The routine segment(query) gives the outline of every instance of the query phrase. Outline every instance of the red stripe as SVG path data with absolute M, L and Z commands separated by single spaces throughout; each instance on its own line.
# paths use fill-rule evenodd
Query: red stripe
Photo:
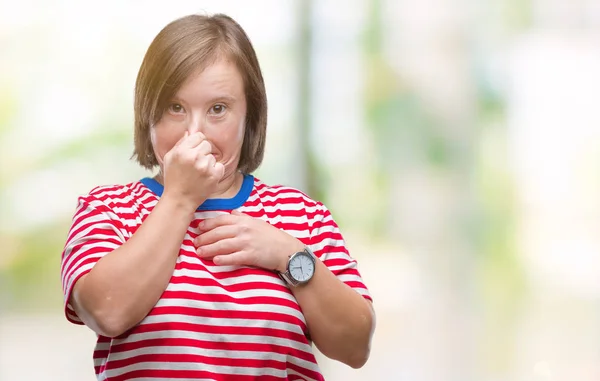
M 171 291 L 167 290 L 162 294 L 161 298 L 166 299 L 171 299 L 173 298 L 208 302 L 215 303 L 231 303 L 243 305 L 255 305 L 257 304 L 266 305 L 270 304 L 284 306 L 300 311 L 298 304 L 292 301 L 283 298 L 268 296 L 257 296 L 237 298 L 224 294 L 206 294 L 187 291 Z
M 281 284 L 278 284 L 266 282 L 247 282 L 228 285 L 222 284 L 212 278 L 202 278 L 183 276 L 173 276 L 170 282 L 172 284 L 187 284 L 195 286 L 200 286 L 204 287 L 209 286 L 219 287 L 228 292 L 237 292 L 255 289 L 265 289 L 284 292 L 284 293 L 291 294 L 289 288 Z M 273 274 L 275 278 L 277 276 Z
M 283 313 L 275 312 L 247 311 L 225 310 L 215 310 L 200 308 L 177 306 L 162 306 L 158 307 L 154 307 L 147 316 L 155 316 L 162 315 L 179 314 L 191 316 L 220 318 L 225 319 L 242 319 L 255 320 L 278 321 L 299 326 L 303 332 L 306 332 L 306 327 L 300 319 L 294 316 Z
M 157 370 L 145 369 L 141 370 L 131 371 L 120 376 L 110 377 L 108 381 L 127 381 L 136 378 L 149 378 L 172 379 L 178 379 L 182 378 L 189 379 L 200 379 L 223 380 L 248 381 L 256 381 L 258 377 L 254 376 L 223 374 L 199 370 Z M 267 375 L 260 375 L 260 381 L 280 381 L 286 379 Z
M 211 273 L 211 277 L 218 279 L 225 279 L 238 277 L 243 276 L 267 276 L 275 278 L 278 277 L 274 272 L 267 270 L 257 268 L 249 267 L 240 267 L 235 269 L 231 271 L 223 271 L 219 272 Z M 196 270 L 201 270 L 209 272 L 207 268 L 203 265 L 217 266 L 211 261 L 201 259 L 202 264 L 186 262 L 180 262 L 176 264 L 176 269 L 184 269 L 198 271 Z M 189 256 L 198 258 L 195 254 Z
M 185 338 L 163 338 L 158 339 L 149 339 L 113 345 L 109 353 L 120 353 L 128 351 L 134 351 L 142 348 L 159 347 L 185 347 L 194 348 L 200 354 L 204 350 L 230 351 L 241 352 L 249 352 L 272 353 L 276 356 L 290 356 L 310 362 L 315 362 L 315 358 L 313 354 L 298 350 L 290 347 L 272 344 L 260 343 L 239 343 L 222 341 L 218 342 Z M 127 358 L 133 358 L 136 354 L 132 352 L 132 357 Z M 262 360 L 253 360 L 257 362 Z
M 119 360 L 112 360 L 107 363 L 107 370 L 117 369 L 123 367 L 143 362 L 174 363 L 195 363 L 198 368 L 202 368 L 202 364 L 217 366 L 237 367 L 258 368 L 272 368 L 282 370 L 286 369 L 286 363 L 274 360 L 262 360 L 238 358 L 227 358 L 213 357 L 201 355 L 183 354 L 157 354 L 147 354 L 139 355 L 125 359 Z
M 305 335 L 286 330 L 265 327 L 237 326 L 219 326 L 178 322 L 160 322 L 158 323 L 144 323 L 135 327 L 128 332 L 128 335 L 174 330 L 208 334 L 225 335 L 238 335 L 265 336 L 283 338 L 289 339 L 305 345 L 308 341 Z M 207 348 L 218 349 L 230 345 L 262 345 L 264 344 L 238 343 L 215 343 L 216 347 L 205 347 Z M 175 342 L 187 339 L 159 339 L 158 343 L 164 343 L 160 345 L 190 345 L 188 344 L 178 344 Z M 240 348 L 239 350 L 256 350 L 254 349 L 244 349 Z M 119 347 L 122 345 L 114 345 L 113 348 Z
M 299 366 L 295 364 L 288 362 L 287 367 L 294 370 L 299 373 L 306 375 L 311 378 L 318 380 L 324 380 L 324 378 L 321 374 Z

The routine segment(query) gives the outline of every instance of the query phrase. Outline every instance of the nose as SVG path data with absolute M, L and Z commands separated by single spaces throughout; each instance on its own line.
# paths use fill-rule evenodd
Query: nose
M 206 123 L 206 119 L 196 115 L 190 119 L 187 129 L 190 134 L 197 132 L 205 133 Z

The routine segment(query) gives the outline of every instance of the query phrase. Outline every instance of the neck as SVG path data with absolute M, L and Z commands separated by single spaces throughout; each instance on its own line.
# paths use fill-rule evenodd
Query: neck
M 219 182 L 215 191 L 209 195 L 208 199 L 223 198 L 232 198 L 238 193 L 241 188 L 243 181 L 244 177 L 242 173 L 237 170 L 229 174 L 226 174 Z M 164 186 L 164 178 L 162 170 L 154 177 L 157 182 Z

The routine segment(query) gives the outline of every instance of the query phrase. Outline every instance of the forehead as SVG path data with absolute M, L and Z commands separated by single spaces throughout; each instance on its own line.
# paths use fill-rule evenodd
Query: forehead
M 200 70 L 194 73 L 187 78 L 177 92 L 175 96 L 191 101 L 206 101 L 212 98 L 221 97 L 241 98 L 244 94 L 244 84 L 243 78 L 237 66 L 233 61 L 225 59 L 219 59 Z

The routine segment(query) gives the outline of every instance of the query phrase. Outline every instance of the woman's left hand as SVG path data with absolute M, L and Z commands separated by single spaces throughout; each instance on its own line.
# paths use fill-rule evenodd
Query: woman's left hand
M 286 272 L 288 257 L 296 252 L 303 250 L 304 246 L 301 241 L 281 230 L 258 218 L 254 218 L 234 210 L 232 213 L 204 220 L 199 225 L 200 234 L 195 240 L 198 256 L 204 259 L 212 259 L 216 265 L 242 265 L 258 267 L 265 269 Z

